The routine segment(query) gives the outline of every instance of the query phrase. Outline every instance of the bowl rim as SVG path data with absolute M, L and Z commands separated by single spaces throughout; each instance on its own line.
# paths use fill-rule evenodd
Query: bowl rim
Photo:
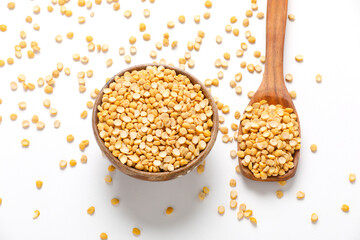
M 177 67 L 156 63 L 150 63 L 148 64 L 142 64 L 134 65 L 124 69 L 110 78 L 102 88 L 95 100 L 93 108 L 92 119 L 92 126 L 95 139 L 101 150 L 115 167 L 124 173 L 132 177 L 143 180 L 152 181 L 167 181 L 187 174 L 200 164 L 205 158 L 213 147 L 217 137 L 219 125 L 219 118 L 216 104 L 212 96 L 201 81 L 191 74 Z M 114 81 L 116 76 L 121 76 L 128 72 L 143 70 L 149 66 L 162 67 L 173 70 L 178 74 L 181 74 L 189 78 L 190 81 L 194 84 L 199 84 L 204 95 L 208 99 L 213 111 L 212 122 L 213 120 L 213 125 L 211 129 L 211 137 L 204 150 L 202 150 L 198 156 L 186 165 L 171 172 L 157 172 L 157 173 L 142 171 L 124 164 L 117 158 L 113 156 L 109 149 L 105 146 L 104 142 L 99 135 L 99 131 L 97 127 L 98 121 L 97 115 L 98 111 L 98 107 L 101 103 L 104 89 L 108 87 Z

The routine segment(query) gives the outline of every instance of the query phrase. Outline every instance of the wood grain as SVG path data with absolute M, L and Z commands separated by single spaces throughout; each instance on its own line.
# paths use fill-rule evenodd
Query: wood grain
M 283 66 L 284 42 L 287 17 L 287 10 L 288 0 L 268 0 L 266 23 L 266 54 L 265 67 L 263 79 L 257 91 L 250 101 L 249 105 L 262 100 L 267 100 L 269 104 L 280 104 L 286 108 L 292 108 L 297 116 L 299 124 L 299 132 L 300 130 L 300 124 L 297 112 L 290 95 L 287 89 L 284 81 Z M 293 156 L 294 168 L 290 169 L 285 175 L 273 177 L 269 177 L 265 180 L 254 177 L 253 173 L 246 167 L 241 164 L 241 160 L 239 157 L 239 165 L 241 173 L 246 177 L 252 180 L 259 181 L 283 181 L 289 179 L 295 175 L 300 155 L 300 151 L 295 151 Z M 242 130 L 239 126 L 239 134 L 242 134 Z M 240 142 L 237 147 L 240 148 Z
M 201 163 L 205 158 L 208 154 L 215 143 L 218 131 L 219 124 L 218 113 L 216 105 L 211 95 L 207 90 L 201 81 L 200 81 L 195 77 L 191 74 L 179 68 L 171 66 L 160 64 L 156 64 L 152 63 L 150 64 L 136 65 L 123 70 L 110 79 L 101 90 L 95 101 L 93 110 L 92 119 L 92 123 L 93 131 L 96 140 L 101 150 L 115 167 L 124 173 L 132 177 L 143 180 L 150 181 L 165 181 L 169 180 L 185 175 L 191 171 Z M 213 110 L 213 117 L 212 115 L 213 126 L 211 129 L 211 138 L 206 147 L 203 151 L 201 151 L 198 157 L 191 161 L 185 166 L 179 168 L 171 172 L 166 172 L 152 173 L 138 170 L 134 168 L 128 166 L 121 163 L 118 158 L 114 157 L 108 148 L 104 144 L 104 142 L 99 135 L 99 132 L 97 126 L 98 122 L 98 118 L 97 116 L 98 110 L 97 106 L 101 105 L 103 93 L 103 90 L 108 87 L 110 83 L 114 82 L 116 76 L 122 76 L 126 72 L 131 72 L 135 70 L 141 70 L 146 69 L 147 66 L 163 66 L 169 69 L 175 70 L 177 74 L 181 74 L 187 76 L 193 84 L 199 84 L 204 95 L 208 99 L 211 106 Z

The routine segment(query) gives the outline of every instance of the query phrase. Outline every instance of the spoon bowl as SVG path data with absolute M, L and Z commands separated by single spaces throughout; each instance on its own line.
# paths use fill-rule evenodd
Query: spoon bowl
M 276 105 L 279 104 L 286 108 L 292 108 L 297 117 L 297 121 L 299 124 L 299 133 L 300 131 L 300 124 L 298 115 L 294 104 L 284 82 L 283 67 L 283 58 L 284 44 L 287 10 L 287 0 L 268 0 L 267 11 L 266 38 L 266 52 L 265 69 L 262 81 L 259 88 L 251 99 L 248 105 L 251 105 L 262 100 L 266 100 L 270 104 Z M 260 178 L 256 178 L 250 170 L 241 164 L 241 160 L 239 157 L 239 165 L 242 175 L 252 180 L 259 181 L 284 181 L 291 178 L 295 175 L 300 155 L 300 151 L 296 150 L 293 156 L 294 167 L 281 176 L 271 176 L 264 180 Z M 239 135 L 242 135 L 242 127 L 240 122 Z M 240 143 L 238 143 L 238 148 L 240 151 Z
M 167 65 L 151 63 L 151 64 L 136 65 L 123 70 L 110 79 L 100 91 L 95 101 L 92 116 L 92 122 L 93 132 L 97 143 L 101 150 L 114 166 L 125 174 L 138 179 L 149 181 L 164 181 L 173 179 L 187 174 L 200 164 L 208 154 L 215 143 L 218 131 L 219 123 L 219 119 L 216 105 L 214 100 L 201 81 L 189 73 L 179 68 Z M 98 116 L 98 106 L 101 105 L 104 89 L 109 87 L 110 84 L 115 81 L 115 77 L 124 75 L 125 72 L 131 72 L 135 70 L 139 71 L 147 68 L 149 66 L 162 66 L 168 69 L 175 70 L 176 74 L 181 74 L 189 78 L 192 84 L 199 84 L 204 95 L 208 99 L 213 110 L 213 114 L 212 118 L 213 124 L 211 131 L 210 141 L 207 144 L 204 150 L 202 150 L 198 156 L 186 165 L 174 170 L 170 172 L 155 172 L 157 173 L 141 171 L 121 163 L 119 159 L 113 156 L 110 150 L 106 147 L 102 138 L 100 137 L 97 125 L 99 121 Z

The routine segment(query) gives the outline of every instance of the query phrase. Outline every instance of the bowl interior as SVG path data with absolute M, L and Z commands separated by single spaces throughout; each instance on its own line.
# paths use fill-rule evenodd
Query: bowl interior
M 219 124 L 217 108 L 213 98 L 202 82 L 189 73 L 179 68 L 162 64 L 144 64 L 140 65 L 136 65 L 123 70 L 111 78 L 104 86 L 100 91 L 95 101 L 93 110 L 92 119 L 92 123 L 93 131 L 96 140 L 99 146 L 102 151 L 112 163 L 115 166 L 121 171 L 130 176 L 138 179 L 150 181 L 164 181 L 176 178 L 184 175 L 188 173 L 200 164 L 205 158 L 208 154 L 215 143 L 218 131 Z M 208 99 L 211 106 L 213 110 L 213 115 L 212 117 L 213 125 L 211 129 L 211 139 L 207 144 L 205 149 L 200 152 L 199 156 L 198 156 L 186 165 L 175 170 L 171 172 L 160 172 L 154 173 L 142 171 L 136 169 L 123 164 L 117 158 L 113 156 L 109 149 L 105 146 L 104 142 L 99 135 L 97 125 L 99 121 L 97 116 L 98 110 L 97 106 L 101 105 L 103 94 L 103 90 L 108 87 L 110 83 L 114 82 L 116 76 L 122 76 L 126 72 L 131 72 L 135 70 L 142 70 L 149 66 L 162 66 L 168 69 L 175 70 L 177 74 L 181 74 L 187 76 L 193 84 L 199 84 L 204 95 Z

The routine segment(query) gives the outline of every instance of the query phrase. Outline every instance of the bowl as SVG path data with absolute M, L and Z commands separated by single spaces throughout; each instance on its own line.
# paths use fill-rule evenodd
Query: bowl
M 185 175 L 190 172 L 202 162 L 208 154 L 216 141 L 219 125 L 219 120 L 217 108 L 214 100 L 209 92 L 203 84 L 203 83 L 191 74 L 179 68 L 167 65 L 151 63 L 152 64 L 144 64 L 132 66 L 121 71 L 110 79 L 104 86 L 99 93 L 95 101 L 92 116 L 92 122 L 93 132 L 97 143 L 101 150 L 114 166 L 122 172 L 130 176 L 141 180 L 152 181 L 166 181 Z M 108 88 L 110 83 L 114 82 L 116 76 L 122 76 L 126 72 L 131 72 L 137 69 L 137 71 L 146 69 L 149 66 L 162 66 L 168 69 L 175 70 L 176 74 L 181 74 L 189 78 L 190 81 L 194 84 L 199 84 L 204 95 L 209 101 L 209 103 L 212 107 L 213 111 L 212 122 L 213 120 L 213 125 L 211 129 L 211 133 L 210 140 L 207 144 L 204 150 L 202 150 L 198 156 L 192 160 L 186 165 L 174 170 L 170 172 L 148 172 L 139 170 L 121 163 L 119 159 L 114 156 L 109 149 L 105 146 L 104 142 L 100 136 L 97 126 L 99 120 L 97 116 L 98 112 L 98 106 L 101 105 L 104 89 Z

